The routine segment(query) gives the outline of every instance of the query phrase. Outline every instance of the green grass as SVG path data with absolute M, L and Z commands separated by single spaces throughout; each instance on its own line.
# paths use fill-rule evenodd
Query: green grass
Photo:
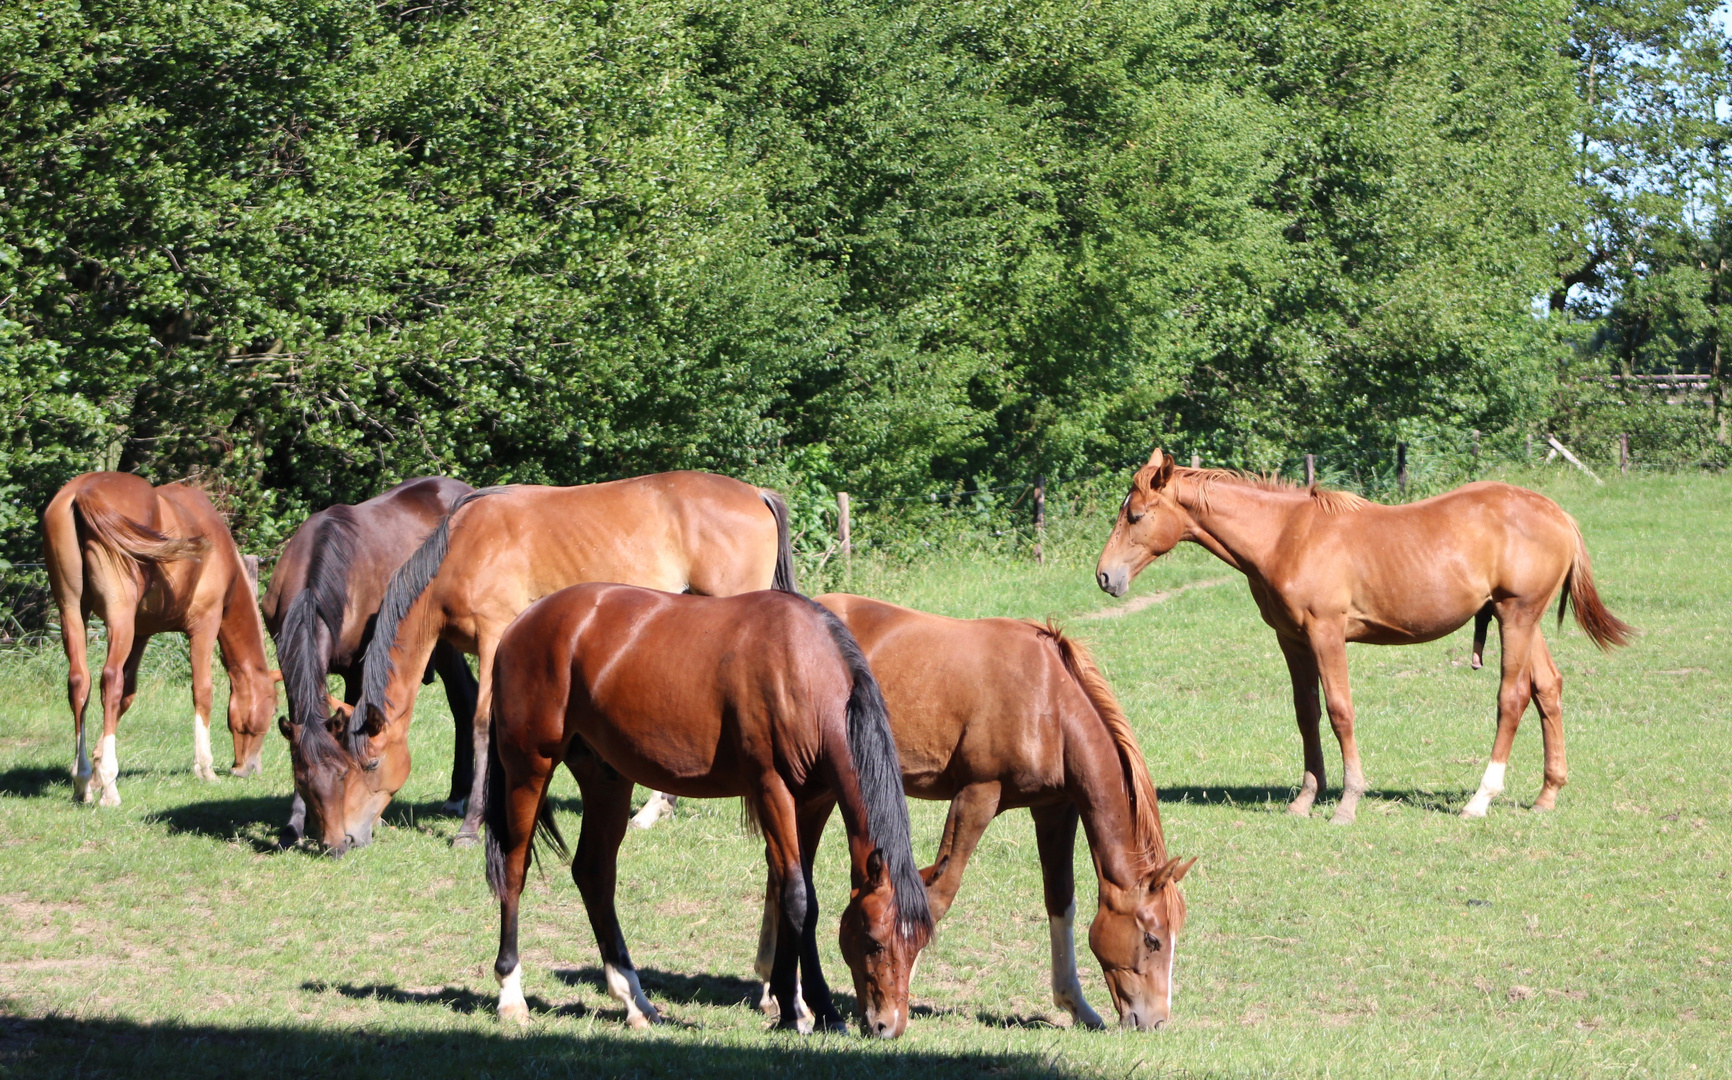
M 425 695 L 412 739 L 420 765 L 371 847 L 339 860 L 269 850 L 290 790 L 282 744 L 271 744 L 263 777 L 204 784 L 190 776 L 190 709 L 178 639 L 163 639 L 121 738 L 123 808 L 105 812 L 70 803 L 63 663 L 54 652 L 0 663 L 0 1076 L 151 1074 L 257 1076 L 334 1072 L 396 1076 L 993 1075 L 1260 1077 L 1725 1076 L 1732 1053 L 1732 801 L 1727 658 L 1732 634 L 1732 480 L 1657 476 L 1606 485 L 1552 478 L 1546 488 L 1582 521 L 1606 603 L 1646 633 L 1634 647 L 1606 657 L 1572 625 L 1551 634 L 1563 671 L 1572 778 L 1554 815 L 1524 810 L 1540 783 L 1540 737 L 1532 714 L 1517 740 L 1507 797 L 1480 823 L 1453 816 L 1477 784 L 1491 742 L 1495 675 L 1466 667 L 1467 633 L 1425 646 L 1350 650 L 1361 742 L 1373 794 L 1350 829 L 1284 815 L 1300 765 L 1283 664 L 1239 577 L 1190 546 L 1146 571 L 1130 598 L 1228 577 L 1118 618 L 1078 621 L 1126 703 L 1160 789 L 1171 849 L 1201 858 L 1186 884 L 1191 920 L 1179 946 L 1174 1024 L 1149 1036 L 1065 1030 L 1048 998 L 1045 925 L 1032 834 L 1023 813 L 996 822 L 915 981 L 916 1018 L 898 1044 L 773 1034 L 748 1006 L 764 864 L 731 803 L 683 803 L 678 819 L 625 842 L 619 906 L 649 994 L 675 1022 L 645 1035 L 628 1032 L 598 982 L 596 953 L 577 893 L 559 866 L 534 880 L 525 897 L 524 962 L 535 1022 L 528 1036 L 502 1034 L 491 1014 L 496 921 L 477 853 L 445 846 L 456 822 L 433 813 L 444 792 L 452 729 L 436 688 Z M 1068 544 L 1047 567 L 963 559 L 900 572 L 857 559 L 854 587 L 948 614 L 1079 615 L 1114 605 L 1092 586 L 1088 551 Z M 827 971 L 846 1009 L 850 982 L 832 944 L 847 877 L 835 833 L 819 867 Z M 944 807 L 914 803 L 918 855 L 931 855 Z M 1085 947 L 1083 986 L 1103 1014 L 1111 1004 Z M 1093 880 L 1079 851 L 1080 911 L 1092 914 Z

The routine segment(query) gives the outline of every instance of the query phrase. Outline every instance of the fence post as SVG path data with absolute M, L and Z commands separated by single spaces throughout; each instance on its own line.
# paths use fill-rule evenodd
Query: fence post
M 1530 464 L 1533 458 L 1533 436 L 1531 432 L 1526 435 L 1526 459 Z
M 1036 540 L 1034 551 L 1037 563 L 1044 566 L 1044 551 L 1043 546 L 1044 532 L 1045 482 L 1044 474 L 1039 474 L 1036 478 L 1033 494 L 1033 516 Z
M 1630 460 L 1629 437 L 1627 433 L 1620 433 L 1619 440 L 1619 456 L 1620 472 L 1627 475 Z
M 838 537 L 840 550 L 845 558 L 850 558 L 852 553 L 850 513 L 850 502 L 848 492 L 838 490 L 837 495 L 838 521 Z
M 1201 462 L 1200 455 L 1194 452 L 1191 456 L 1190 463 L 1192 469 L 1201 469 Z
M 1315 465 L 1314 454 L 1307 453 L 1304 458 L 1304 481 L 1307 488 L 1315 486 Z
M 1407 443 L 1398 441 L 1397 448 L 1397 475 L 1398 487 L 1402 496 L 1405 497 L 1408 485 L 1407 460 Z

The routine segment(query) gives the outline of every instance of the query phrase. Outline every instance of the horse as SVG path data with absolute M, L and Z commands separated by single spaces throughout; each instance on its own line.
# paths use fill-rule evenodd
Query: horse
M 633 782 L 698 799 L 739 796 L 748 821 L 764 836 L 771 879 L 779 900 L 779 935 L 770 979 L 784 1028 L 810 1032 L 813 1020 L 798 1015 L 794 1000 L 803 999 L 826 1029 L 843 1028 L 817 964 L 817 897 L 800 824 L 816 802 L 839 804 L 849 840 L 852 892 L 840 924 L 840 949 L 854 976 L 863 1034 L 894 1039 L 907 1027 L 909 973 L 934 924 L 913 854 L 896 750 L 879 689 L 857 643 L 838 619 L 804 597 L 771 590 L 723 598 L 677 595 L 633 586 L 591 583 L 570 587 L 529 605 L 500 638 L 492 655 L 492 728 L 486 767 L 486 875 L 502 910 L 496 969 L 501 1019 L 528 1022 L 517 947 L 519 900 L 538 829 L 566 854 L 546 797 L 555 770 L 563 760 L 580 784 L 584 818 L 572 868 L 601 953 L 608 992 L 624 1005 L 629 1025 L 645 1028 L 659 1019 L 631 964 L 614 906 L 617 852 L 627 826 Z
M 865 654 L 887 703 L 907 797 L 951 801 L 936 859 L 923 873 L 934 922 L 943 919 L 957 894 L 968 861 L 993 818 L 1011 809 L 1028 808 L 1034 820 L 1051 940 L 1051 983 L 1054 999 L 1078 1023 L 1098 1030 L 1104 1023 L 1084 998 L 1075 965 L 1073 849 L 1080 818 L 1097 872 L 1099 902 L 1089 937 L 1123 1028 L 1152 1031 L 1170 1018 L 1174 950 L 1186 909 L 1179 883 L 1196 860 L 1168 859 L 1154 786 L 1127 719 L 1086 648 L 1051 625 L 1004 618 L 965 620 L 942 617 L 855 595 L 827 594 L 815 599 L 847 625 Z M 762 1006 L 767 1012 L 777 928 L 774 887 L 768 891 L 756 973 L 765 983 Z M 802 840 L 815 848 L 832 804 L 815 798 L 801 824 Z
M 215 780 L 210 735 L 213 647 L 220 644 L 231 687 L 226 717 L 233 741 L 233 776 L 258 773 L 263 746 L 275 710 L 277 673 L 269 666 L 255 583 L 226 525 L 202 490 L 178 483 L 155 487 L 132 473 L 96 472 L 73 477 L 51 500 L 43 514 L 45 560 L 69 665 L 68 696 L 74 720 L 76 747 L 72 774 L 74 800 L 119 806 L 116 727 L 136 696 L 138 666 L 150 636 L 176 631 L 188 635 L 193 685 L 194 775 Z M 101 680 L 103 730 L 94 761 L 87 754 L 84 718 L 90 687 L 85 621 L 94 613 L 106 624 L 108 644 Z
M 419 681 L 436 643 L 443 640 L 480 658 L 476 717 L 488 715 L 493 652 L 507 625 L 531 602 L 575 583 L 604 581 L 719 596 L 771 588 L 796 590 L 786 506 L 776 493 L 711 473 L 673 472 L 578 487 L 513 486 L 485 488 L 463 497 L 391 579 L 363 662 L 362 689 L 349 722 L 343 753 L 316 767 L 308 780 L 327 836 L 338 838 L 333 853 L 369 841 L 374 822 L 410 772 L 407 732 Z M 485 791 L 478 769 L 455 847 L 476 843 Z M 476 762 L 486 761 L 487 725 L 475 723 L 472 737 Z
M 326 686 L 327 673 L 342 675 L 345 686 L 344 703 L 351 708 L 359 696 L 363 656 L 389 579 L 457 503 L 475 489 L 453 478 L 431 477 L 408 480 L 363 503 L 331 506 L 307 518 L 283 549 L 261 605 L 265 623 L 275 641 L 288 701 L 288 716 L 279 719 L 279 728 L 289 743 L 296 790 L 281 841 L 290 846 L 306 833 L 307 793 L 330 773 L 319 766 L 342 758 L 338 736 L 347 730 L 347 708 L 332 709 Z M 458 731 L 447 811 L 458 813 L 473 784 L 472 724 L 478 684 L 461 653 L 443 641 L 436 646 L 423 681 L 441 677 Z M 329 845 L 338 840 L 315 814 L 314 832 Z
M 1355 740 L 1345 643 L 1410 644 L 1437 640 L 1475 619 L 1474 660 L 1478 663 L 1490 619 L 1500 623 L 1501 667 L 1496 739 L 1480 786 L 1460 814 L 1481 818 L 1504 786 L 1505 767 L 1518 724 L 1531 699 L 1542 718 L 1545 781 L 1533 809 L 1550 811 L 1567 779 L 1561 707 L 1561 676 L 1539 629 L 1545 610 L 1557 595 L 1559 625 L 1571 604 L 1580 626 L 1603 651 L 1629 642 L 1635 631 L 1608 611 L 1598 597 L 1583 536 L 1573 518 L 1545 496 L 1507 484 L 1481 481 L 1411 504 L 1386 507 L 1346 493 L 1216 469 L 1183 468 L 1157 448 L 1136 473 L 1096 567 L 1099 587 L 1121 597 L 1138 572 L 1182 541 L 1194 541 L 1245 575 L 1262 617 L 1275 631 L 1289 670 L 1304 755 L 1304 775 L 1290 812 L 1305 817 L 1326 785 L 1320 738 L 1318 682 L 1344 761 L 1345 782 L 1332 824 L 1351 824 L 1366 786 Z

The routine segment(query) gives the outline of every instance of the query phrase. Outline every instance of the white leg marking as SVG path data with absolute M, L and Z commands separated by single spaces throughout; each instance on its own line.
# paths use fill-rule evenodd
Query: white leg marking
M 99 743 L 94 769 L 101 789 L 100 806 L 118 806 L 122 803 L 117 789 L 118 761 L 115 735 L 109 734 L 103 736 Z
M 663 817 L 671 814 L 673 809 L 671 801 L 666 794 L 653 791 L 650 798 L 629 823 L 634 827 L 647 830 Z
M 1073 900 L 1063 915 L 1048 917 L 1051 942 L 1051 983 L 1055 1004 L 1069 1011 L 1075 1023 L 1091 1028 L 1100 1028 L 1104 1026 L 1100 1016 L 1085 1002 L 1076 967 L 1074 937 L 1075 904 Z
M 634 1028 L 643 1028 L 660 1021 L 659 1013 L 643 993 L 637 974 L 633 968 L 620 968 L 604 963 L 605 978 L 609 994 L 626 1006 L 628 1025 Z
M 770 1014 L 780 1010 L 772 993 L 770 983 L 778 928 L 779 910 L 773 899 L 766 896 L 761 926 L 759 948 L 754 964 L 754 972 L 763 985 L 758 1007 L 760 1012 Z
M 499 978 L 501 986 L 497 1011 L 501 1021 L 513 1021 L 520 1026 L 528 1026 L 530 1017 L 521 986 L 522 972 L 520 963 L 508 974 Z
M 1464 809 L 1461 816 L 1465 818 L 1477 818 L 1485 816 L 1491 800 L 1503 792 L 1506 764 L 1498 762 L 1493 762 L 1488 765 L 1483 777 L 1481 786 Z
M 193 729 L 195 758 L 194 774 L 202 779 L 215 780 L 208 717 L 195 712 Z

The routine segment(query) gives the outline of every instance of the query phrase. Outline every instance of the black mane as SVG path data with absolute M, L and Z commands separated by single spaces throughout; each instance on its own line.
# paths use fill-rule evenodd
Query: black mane
M 348 568 L 353 559 L 356 545 L 356 523 L 350 506 L 338 505 L 323 511 L 314 525 L 306 582 L 287 609 L 278 641 L 278 658 L 289 703 L 291 722 L 300 728 L 299 750 L 310 764 L 319 764 L 344 756 L 344 751 L 330 731 L 327 682 L 332 650 L 340 638 L 348 596 Z

